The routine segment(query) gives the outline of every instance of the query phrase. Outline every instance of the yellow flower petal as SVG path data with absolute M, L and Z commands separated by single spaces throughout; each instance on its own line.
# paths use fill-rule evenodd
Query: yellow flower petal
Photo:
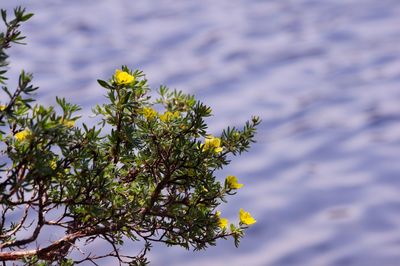
M 146 120 L 151 120 L 155 118 L 157 114 L 157 110 L 156 112 L 153 108 L 147 107 L 146 107 L 142 109 L 142 113 Z
M 64 125 L 69 128 L 71 128 L 75 125 L 75 121 L 71 120 L 63 120 L 62 124 L 63 122 L 63 126 Z
M 134 76 L 130 75 L 128 72 L 122 71 L 118 69 L 115 71 L 115 75 L 114 75 L 116 83 L 119 85 L 124 85 L 132 83 L 135 79 Z
M 221 146 L 221 142 L 220 138 L 214 137 L 213 135 L 209 135 L 205 137 L 205 142 L 202 146 L 203 149 L 206 150 L 211 150 L 217 153 L 221 152 L 223 149 L 223 148 L 219 146 Z
M 249 212 L 245 212 L 241 207 L 239 214 L 240 222 L 246 225 L 251 225 L 255 223 L 256 223 L 256 221 L 251 215 Z
M 57 168 L 57 161 L 56 160 L 52 160 L 51 162 L 50 160 L 50 168 L 54 170 Z
M 228 219 L 224 218 L 219 218 L 218 224 L 219 222 L 219 227 L 222 229 L 226 229 L 228 226 Z
M 166 123 L 174 119 L 178 119 L 180 116 L 180 112 L 178 111 L 173 112 L 173 113 L 169 111 L 166 111 L 165 113 L 159 116 L 161 121 L 165 123 Z
M 180 112 L 179 111 L 175 111 L 172 116 L 173 116 L 174 119 L 176 119 L 180 118 Z
M 218 147 L 214 149 L 215 154 L 216 153 L 220 153 L 223 149 L 222 147 Z
M 159 116 L 161 121 L 163 122 L 167 122 L 169 121 L 171 116 L 172 116 L 172 113 L 168 111 L 167 111 L 163 114 L 162 114 Z
M 32 132 L 28 129 L 25 129 L 15 134 L 15 136 L 16 140 L 20 141 L 24 141 L 25 140 L 29 137 L 30 137 L 31 133 Z
M 5 110 L 7 106 L 5 105 L 0 105 L 0 111 L 4 111 Z
M 238 183 L 237 177 L 233 176 L 229 175 L 231 176 L 227 176 L 226 181 L 226 185 L 227 183 L 228 188 L 233 189 L 238 189 L 244 186 L 243 185 L 243 184 Z
M 218 224 L 221 229 L 226 229 L 228 225 L 228 219 L 224 218 L 220 218 L 221 213 L 220 211 L 216 211 L 215 215 L 218 219 Z

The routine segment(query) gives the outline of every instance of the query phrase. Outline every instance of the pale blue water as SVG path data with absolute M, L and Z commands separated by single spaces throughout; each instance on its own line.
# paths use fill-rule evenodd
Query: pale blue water
M 263 118 L 256 143 L 249 153 L 235 160 L 229 168 L 220 173 L 221 179 L 227 174 L 236 174 L 245 185 L 222 211 L 233 222 L 240 207 L 250 211 L 259 222 L 248 231 L 239 249 L 235 248 L 232 241 L 219 241 L 217 247 L 196 253 L 156 246 L 151 255 L 152 265 L 271 265 L 275 266 L 296 265 L 399 265 L 400 253 L 400 2 L 396 0 L 308 0 L 168 1 L 128 0 L 108 1 L 68 0 L 14 1 L 0 0 L 0 6 L 10 8 L 21 2 L 37 15 L 24 28 L 29 46 L 12 49 L 12 67 L 14 75 L 21 68 L 34 72 L 36 82 L 41 88 L 39 95 L 42 102 L 53 103 L 55 95 L 62 95 L 84 107 L 84 120 L 88 122 L 92 105 L 103 101 L 103 92 L 96 82 L 97 78 L 107 79 L 119 65 L 124 64 L 144 70 L 153 87 L 163 84 L 192 93 L 213 107 L 215 116 L 210 121 L 210 131 L 216 134 L 227 125 L 240 125 L 254 113 Z

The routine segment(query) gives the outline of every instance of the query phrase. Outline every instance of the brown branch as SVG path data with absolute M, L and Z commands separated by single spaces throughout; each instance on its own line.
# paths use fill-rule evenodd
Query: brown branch
M 19 223 L 10 231 L 7 232 L 7 233 L 0 235 L 0 239 L 8 238 L 9 237 L 15 234 L 22 226 L 24 224 L 28 214 L 28 211 L 30 207 L 29 203 L 28 205 L 26 205 L 24 212 L 21 218 Z
M 15 246 L 20 246 L 25 245 L 32 242 L 37 239 L 42 228 L 44 224 L 43 201 L 43 189 L 41 185 L 39 185 L 39 202 L 38 217 L 38 221 L 35 229 L 30 237 L 24 239 L 11 241 L 6 242 L 0 245 L 0 248 L 5 248 Z
M 64 251 L 66 247 L 69 248 L 77 239 L 95 235 L 103 234 L 114 231 L 119 229 L 119 226 L 115 225 L 108 227 L 102 227 L 85 229 L 80 231 L 69 234 L 58 240 L 46 247 L 32 250 L 20 251 L 0 252 L 0 261 L 5 261 L 18 260 L 35 256 L 37 256 L 39 259 L 52 260 L 58 256 L 60 249 Z

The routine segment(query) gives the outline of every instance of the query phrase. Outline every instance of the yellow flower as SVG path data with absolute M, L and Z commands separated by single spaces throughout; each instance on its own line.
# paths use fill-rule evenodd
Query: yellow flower
M 212 150 L 216 153 L 218 153 L 222 151 L 223 150 L 221 146 L 220 148 L 221 142 L 220 138 L 217 138 L 211 135 L 209 135 L 205 138 L 205 142 L 202 146 L 204 150 Z
M 224 218 L 219 218 L 219 227 L 222 229 L 227 229 L 228 225 L 228 219 Z
M 134 76 L 130 75 L 128 72 L 122 71 L 118 69 L 117 69 L 114 76 L 117 84 L 120 85 L 128 84 L 132 83 L 135 79 Z
M 241 224 L 242 223 L 246 225 L 251 225 L 255 223 L 256 223 L 256 221 L 251 215 L 249 212 L 245 212 L 241 207 L 239 214 Z
M 244 185 L 237 182 L 238 181 L 236 176 L 230 176 L 232 175 L 228 176 L 227 175 L 226 181 L 226 185 L 227 183 L 228 188 L 233 189 L 238 189 L 242 187 Z
M 5 110 L 7 106 L 5 105 L 0 105 L 0 111 L 4 111 Z
M 173 114 L 169 111 L 165 112 L 164 114 L 162 114 L 159 116 L 161 121 L 163 122 L 167 122 L 171 119 L 172 115 Z
M 218 224 L 221 229 L 227 229 L 228 225 L 228 219 L 224 218 L 220 218 L 220 213 L 221 215 L 220 211 L 217 211 L 216 214 L 215 214 L 218 219 Z
M 151 120 L 155 118 L 157 114 L 157 110 L 156 112 L 154 109 L 147 107 L 146 107 L 142 109 L 142 113 L 144 117 L 148 120 Z
M 166 111 L 165 113 L 159 116 L 161 121 L 165 123 L 166 123 L 172 120 L 172 119 L 176 119 L 180 117 L 180 112 L 178 111 L 173 112 L 173 113 L 169 111 Z
M 64 126 L 71 128 L 75 125 L 75 121 L 71 120 L 63 120 L 63 122 L 62 122 Z
M 55 160 L 50 161 L 50 165 L 49 163 L 51 169 L 55 170 L 57 167 L 57 161 Z
M 31 135 L 31 131 L 29 129 L 25 129 L 15 134 L 15 138 L 19 141 L 23 141 L 27 139 Z

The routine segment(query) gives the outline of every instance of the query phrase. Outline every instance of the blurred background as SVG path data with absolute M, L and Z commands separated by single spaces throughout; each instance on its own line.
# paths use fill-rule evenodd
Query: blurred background
M 245 186 L 220 210 L 231 221 L 237 221 L 240 206 L 251 213 L 259 221 L 248 230 L 238 250 L 231 241 L 218 241 L 217 246 L 199 253 L 156 245 L 150 254 L 151 265 L 175 265 L 179 266 L 222 265 L 240 266 L 283 265 L 399 265 L 400 253 L 400 2 L 396 0 L 232 0 L 175 1 L 121 0 L 110 1 L 68 0 L 13 1 L 1 0 L 1 8 L 11 9 L 20 3 L 36 15 L 22 28 L 29 46 L 15 46 L 11 52 L 11 74 L 15 78 L 21 68 L 34 73 L 36 85 L 41 86 L 38 95 L 41 103 L 54 104 L 56 94 L 83 106 L 82 121 L 91 124 L 91 107 L 104 101 L 104 91 L 97 84 L 96 79 L 108 79 L 121 64 L 141 69 L 146 73 L 152 87 L 156 89 L 162 84 L 193 94 L 213 108 L 215 116 L 208 120 L 210 133 L 216 134 L 229 125 L 240 126 L 253 115 L 259 115 L 263 120 L 257 136 L 257 142 L 248 153 L 234 160 L 228 168 L 218 173 L 222 181 L 228 173 L 236 175 Z

